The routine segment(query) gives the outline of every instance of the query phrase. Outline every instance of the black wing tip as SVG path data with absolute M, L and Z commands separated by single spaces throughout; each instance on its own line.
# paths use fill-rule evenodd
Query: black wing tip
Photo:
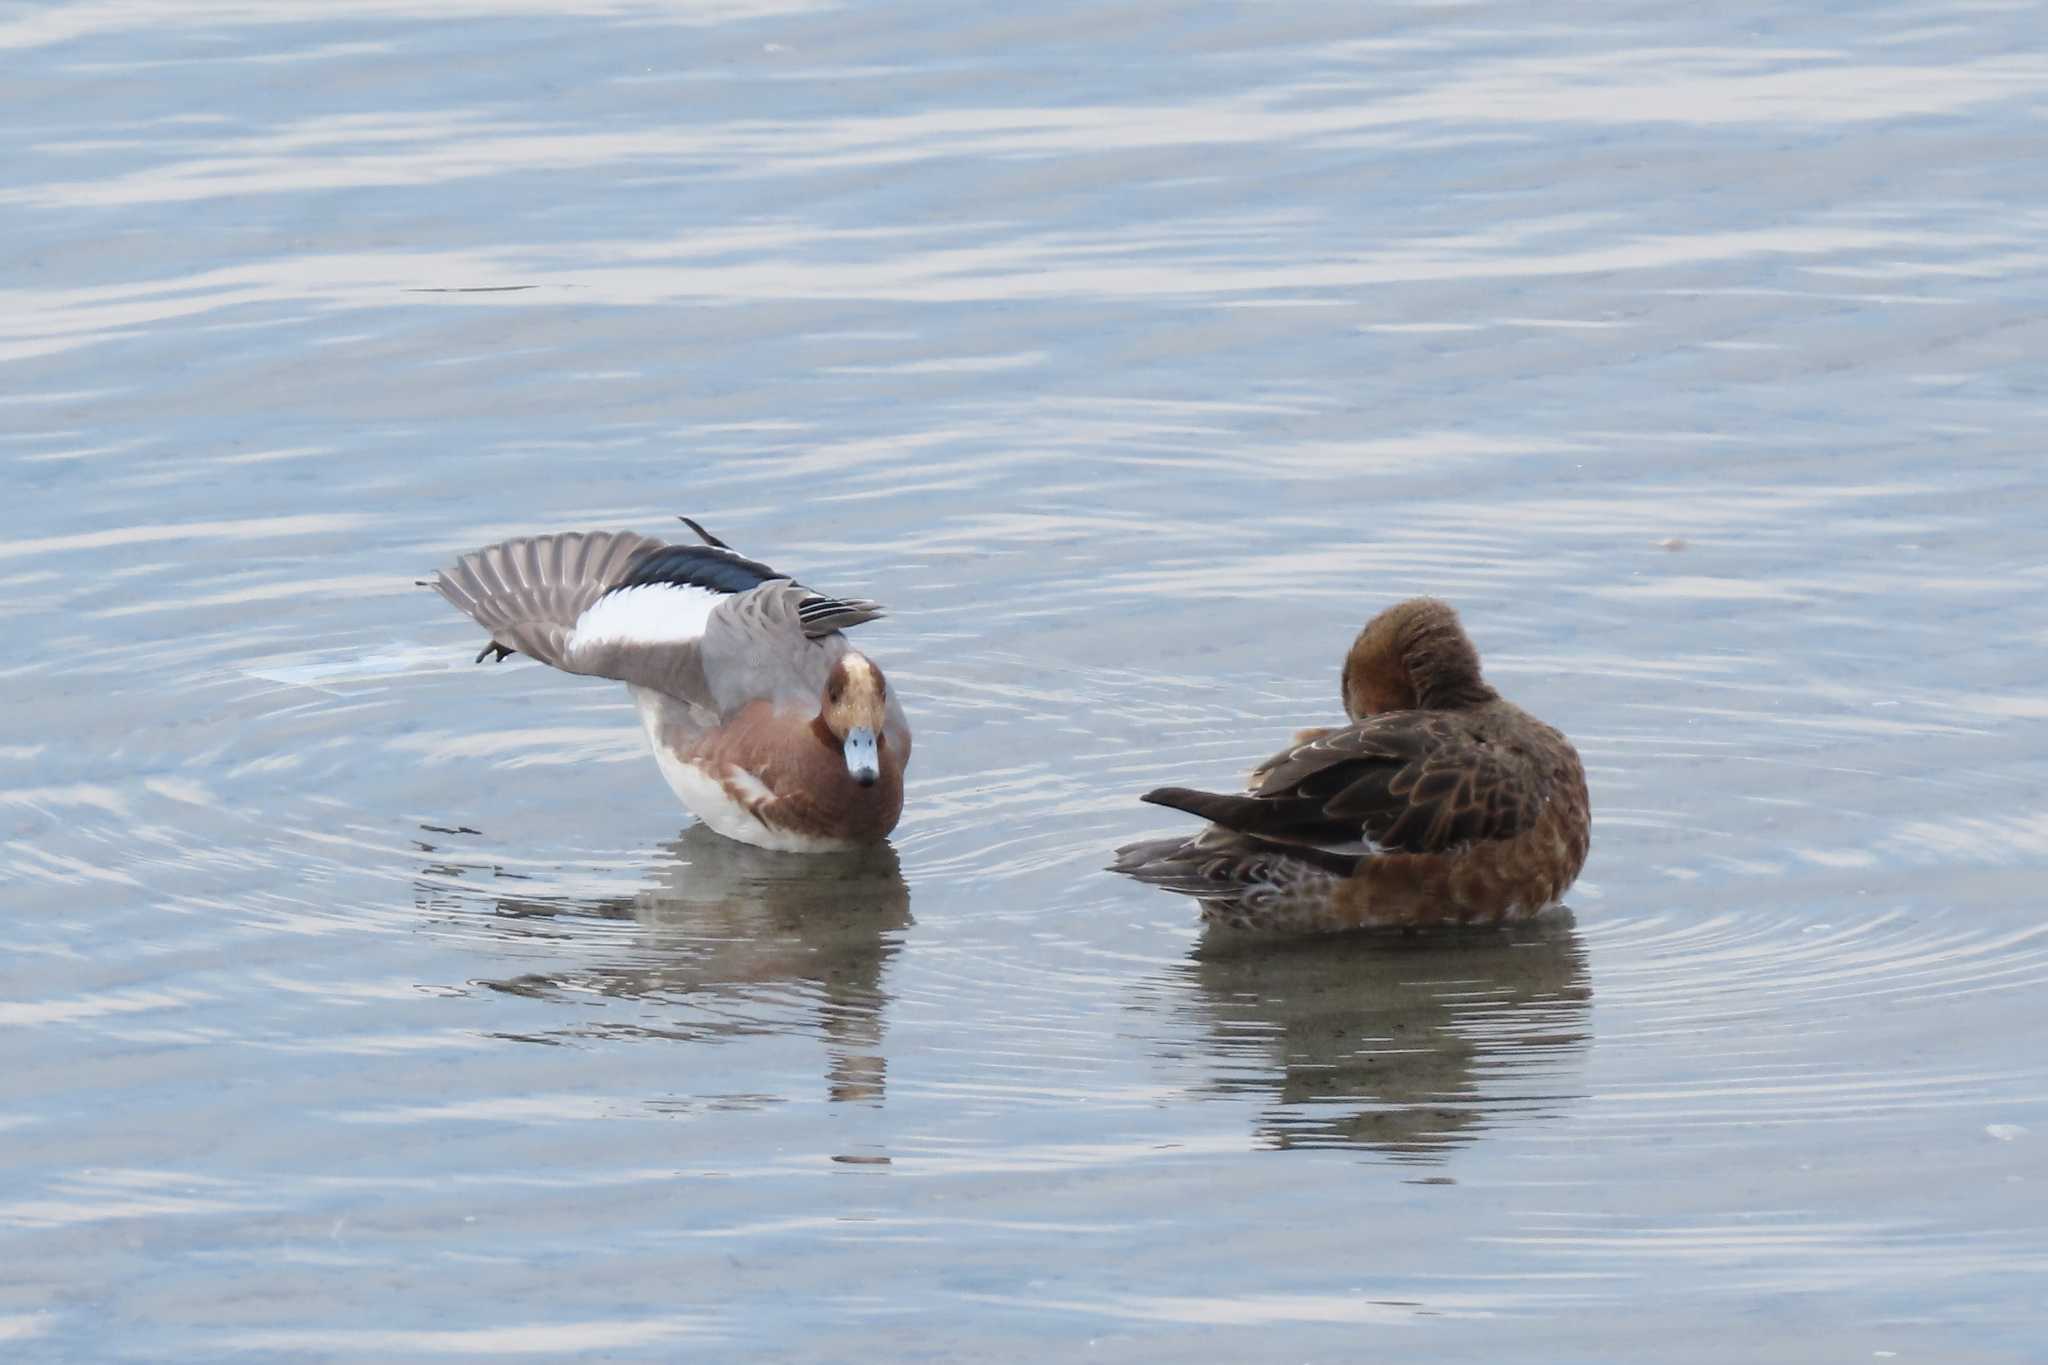
M 679 514 L 678 519 L 692 530 L 707 545 L 723 549 L 731 550 L 732 548 L 728 543 L 707 530 L 698 522 L 689 516 Z
M 797 613 L 798 623 L 806 635 L 814 639 L 849 629 L 887 615 L 879 604 L 866 599 L 840 599 L 814 595 L 799 603 Z
M 1147 792 L 1139 798 L 1141 802 L 1171 809 L 1230 828 L 1237 828 L 1240 824 L 1238 802 L 1242 799 L 1186 787 L 1160 787 Z
M 700 545 L 665 544 L 650 548 L 637 555 L 617 578 L 605 586 L 607 592 L 658 584 L 697 587 L 724 594 L 742 593 L 771 580 L 789 577 L 767 565 L 747 558 L 720 542 Z
M 799 619 L 808 621 L 845 615 L 859 615 L 866 619 L 876 619 L 886 614 L 886 610 L 878 603 L 868 599 L 844 599 L 815 595 L 802 600 L 798 606 Z

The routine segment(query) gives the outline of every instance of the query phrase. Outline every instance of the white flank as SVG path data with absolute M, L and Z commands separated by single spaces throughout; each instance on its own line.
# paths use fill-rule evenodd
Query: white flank
M 567 645 L 570 654 L 595 645 L 626 643 L 655 645 L 688 643 L 702 638 L 712 612 L 728 595 L 692 585 L 648 584 L 615 591 L 598 600 L 580 616 Z

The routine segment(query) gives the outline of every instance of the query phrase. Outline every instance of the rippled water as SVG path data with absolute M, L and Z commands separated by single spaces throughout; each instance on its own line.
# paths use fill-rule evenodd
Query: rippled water
M 179 3 L 25 6 L 0 19 L 11 116 L 0 123 L 1 715 L 0 1339 L 17 1359 L 611 1357 L 1261 1359 L 2031 1359 L 2044 1350 L 2048 792 L 2048 479 L 2043 473 L 2048 16 L 2039 4 L 1703 7 L 1045 5 L 1020 10 L 761 3 Z M 1457 601 L 1503 689 L 1577 738 L 1593 777 L 1595 852 L 1567 913 L 1512 933 L 1408 943 L 1204 944 L 1186 903 L 1100 871 L 1113 844 L 1174 826 L 1132 793 L 1165 780 L 1218 784 L 1335 707 L 1337 655 L 1365 615 L 1416 590 Z M 907 698 L 919 736 L 908 811 L 889 856 L 824 866 L 734 847 L 693 828 L 663 788 L 619 690 L 520 664 L 471 667 L 478 634 L 412 579 L 494 537 L 582 525 L 661 530 L 680 511 L 810 582 L 894 607 L 861 635 Z

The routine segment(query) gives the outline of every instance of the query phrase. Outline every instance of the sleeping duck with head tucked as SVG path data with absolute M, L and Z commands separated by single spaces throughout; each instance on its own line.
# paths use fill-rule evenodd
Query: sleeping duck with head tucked
M 1114 869 L 1198 898 L 1205 921 L 1228 930 L 1283 934 L 1508 922 L 1528 918 L 1556 902 L 1577 877 L 1590 847 L 1590 802 L 1580 757 L 1564 735 L 1500 696 L 1483 678 L 1479 656 L 1451 606 L 1420 597 L 1389 607 L 1371 620 L 1352 644 L 1341 674 L 1346 725 L 1305 731 L 1254 770 L 1244 792 L 1229 794 L 1162 786 L 1141 799 L 1205 818 L 1209 826 L 1191 837 L 1145 841 L 1120 848 Z
M 518 538 L 469 553 L 425 583 L 491 633 L 478 661 L 523 653 L 563 671 L 624 681 L 635 700 L 661 772 L 684 805 L 715 832 L 758 847 L 795 852 L 832 852 L 875 843 L 893 831 L 901 812 L 911 736 L 901 703 L 877 664 L 851 647 L 842 631 L 884 615 L 875 602 L 826 595 L 739 553 L 684 517 L 703 544 L 673 545 L 630 532 L 578 532 Z

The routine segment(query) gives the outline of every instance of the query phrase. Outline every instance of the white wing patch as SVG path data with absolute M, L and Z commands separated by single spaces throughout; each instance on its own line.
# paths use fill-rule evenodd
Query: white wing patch
M 580 649 L 601 644 L 680 644 L 702 639 L 712 612 L 728 595 L 692 585 L 660 583 L 626 588 L 603 596 L 580 616 L 567 645 L 572 655 Z

